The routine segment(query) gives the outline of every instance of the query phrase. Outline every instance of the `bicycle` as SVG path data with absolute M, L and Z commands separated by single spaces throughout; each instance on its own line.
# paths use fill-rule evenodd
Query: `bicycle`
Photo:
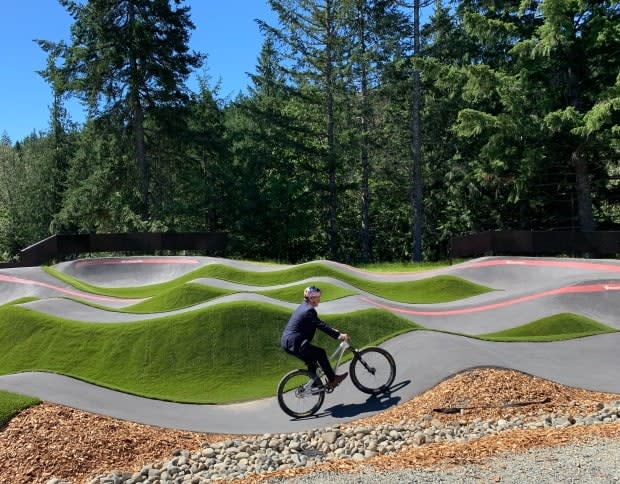
M 394 381 L 396 373 L 396 364 L 391 354 L 382 348 L 373 346 L 360 349 L 353 347 L 349 341 L 342 341 L 330 357 L 331 361 L 336 360 L 335 368 L 339 367 L 342 357 L 348 348 L 353 354 L 349 369 L 351 380 L 356 387 L 362 392 L 374 395 L 382 393 L 388 390 Z M 286 374 L 280 381 L 277 388 L 278 403 L 282 410 L 287 414 L 295 418 L 301 418 L 310 416 L 316 413 L 322 406 L 326 393 L 331 393 L 334 389 L 327 385 L 327 379 L 319 367 L 315 375 L 307 369 L 295 369 Z

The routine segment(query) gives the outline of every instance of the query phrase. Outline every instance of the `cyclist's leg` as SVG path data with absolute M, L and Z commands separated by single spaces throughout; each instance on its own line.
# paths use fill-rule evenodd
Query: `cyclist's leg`
M 317 362 L 308 360 L 302 359 L 306 365 L 308 370 L 310 374 L 311 379 L 314 381 L 312 386 L 317 387 L 321 386 L 320 380 L 318 376 L 317 371 L 318 366 Z
M 317 363 L 319 364 L 328 380 L 329 381 L 333 381 L 335 374 L 332 368 L 326 353 L 324 349 L 307 343 L 301 346 L 298 356 L 307 364 L 310 370 L 310 365 L 312 365 L 316 371 Z
M 300 351 L 295 352 L 288 349 L 284 348 L 285 352 L 299 359 L 305 363 L 310 374 L 312 379 L 315 380 L 315 384 L 312 386 L 321 386 L 317 373 L 318 364 L 315 358 L 312 357 L 312 355 L 305 355 Z M 307 340 L 302 343 L 303 349 L 308 345 Z

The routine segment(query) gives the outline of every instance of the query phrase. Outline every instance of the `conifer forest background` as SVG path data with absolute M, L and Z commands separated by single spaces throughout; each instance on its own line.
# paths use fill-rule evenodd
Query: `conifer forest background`
M 12 260 L 21 249 L 51 234 L 130 232 L 227 232 L 230 241 L 227 256 L 295 263 L 322 257 L 351 263 L 445 259 L 451 237 L 486 230 L 617 230 L 620 226 L 620 1 L 612 0 L 268 0 L 279 21 L 271 24 L 258 20 L 264 41 L 246 92 L 225 100 L 209 76 L 199 77 L 198 89 L 188 89 L 188 77 L 209 67 L 206 56 L 187 47 L 193 26 L 190 8 L 176 0 L 59 0 L 72 18 L 70 40 L 38 39 L 48 58 L 40 73 L 51 88 L 49 128 L 20 140 L 0 139 L 0 260 Z M 69 99 L 80 99 L 88 114 L 84 123 L 75 123 L 65 108 Z

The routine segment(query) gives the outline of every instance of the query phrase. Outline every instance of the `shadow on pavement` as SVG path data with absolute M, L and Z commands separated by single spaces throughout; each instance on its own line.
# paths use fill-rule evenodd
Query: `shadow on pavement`
M 379 395 L 371 395 L 364 403 L 348 404 L 339 404 L 323 410 L 311 416 L 291 419 L 291 421 L 301 421 L 318 420 L 324 417 L 331 416 L 337 418 L 341 418 L 354 417 L 366 413 L 372 413 L 384 410 L 395 405 L 401 400 L 401 396 L 394 396 L 393 393 L 400 390 L 409 384 L 412 380 L 404 380 L 391 386 L 389 390 Z
M 373 413 L 382 411 L 399 403 L 401 399 L 400 395 L 395 397 L 394 393 L 408 385 L 412 381 L 406 380 L 391 386 L 389 390 L 381 394 L 369 396 L 365 402 L 353 404 L 338 404 L 324 410 L 320 415 L 331 416 L 337 418 L 355 417 L 365 413 Z

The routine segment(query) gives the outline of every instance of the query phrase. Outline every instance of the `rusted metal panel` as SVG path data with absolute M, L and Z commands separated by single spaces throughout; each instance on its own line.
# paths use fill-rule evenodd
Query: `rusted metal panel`
M 523 255 L 527 256 L 560 255 L 595 257 L 616 257 L 620 252 L 620 231 L 597 231 L 589 232 L 567 231 L 498 231 L 473 234 L 453 238 L 451 242 L 451 257 L 470 257 L 486 255 Z
M 145 253 L 163 250 L 183 250 L 202 251 L 212 254 L 221 254 L 225 252 L 227 241 L 227 234 L 223 233 L 112 233 L 110 234 L 98 234 L 54 235 L 32 245 L 20 251 L 20 262 L 11 266 L 37 266 L 55 259 L 62 259 L 68 256 L 75 258 L 82 254 L 96 252 L 136 252 Z

